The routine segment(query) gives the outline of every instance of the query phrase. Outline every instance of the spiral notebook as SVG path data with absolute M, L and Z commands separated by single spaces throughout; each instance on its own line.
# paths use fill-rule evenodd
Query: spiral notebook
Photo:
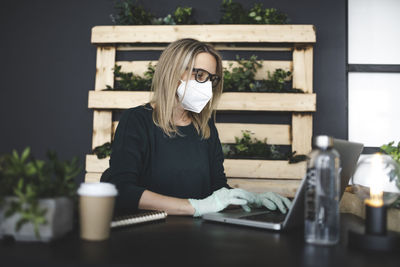
M 111 228 L 114 228 L 126 226 L 148 222 L 160 220 L 164 220 L 167 216 L 167 213 L 163 211 L 153 211 L 147 210 L 145 211 L 141 211 L 138 213 L 130 215 L 119 216 L 114 218 L 113 219 L 111 223 Z

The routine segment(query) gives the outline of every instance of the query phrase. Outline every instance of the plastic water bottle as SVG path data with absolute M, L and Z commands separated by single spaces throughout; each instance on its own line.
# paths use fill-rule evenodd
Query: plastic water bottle
M 333 147 L 333 138 L 325 135 L 314 137 L 314 149 L 310 154 L 307 166 L 305 205 L 305 241 L 312 244 L 331 245 L 338 243 L 340 234 L 339 202 L 340 186 L 340 172 L 339 174 L 340 162 L 339 153 Z

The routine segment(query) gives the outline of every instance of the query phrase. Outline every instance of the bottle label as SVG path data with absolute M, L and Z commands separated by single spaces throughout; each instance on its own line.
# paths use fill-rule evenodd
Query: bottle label
M 307 170 L 306 181 L 305 208 L 305 218 L 306 220 L 315 221 L 316 213 L 315 201 L 316 193 L 316 169 L 314 168 L 308 168 Z

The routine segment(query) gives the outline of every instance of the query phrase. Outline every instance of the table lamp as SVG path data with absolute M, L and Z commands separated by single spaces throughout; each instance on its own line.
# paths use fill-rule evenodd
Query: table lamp
M 379 250 L 383 251 L 392 250 L 396 248 L 400 248 L 400 239 L 398 234 L 387 231 L 387 206 L 393 203 L 400 195 L 400 167 L 390 156 L 377 153 L 375 154 L 366 156 L 358 163 L 356 171 L 351 179 L 353 191 L 364 201 L 365 207 L 365 233 L 360 233 L 353 231 L 349 231 L 349 246 L 364 249 Z

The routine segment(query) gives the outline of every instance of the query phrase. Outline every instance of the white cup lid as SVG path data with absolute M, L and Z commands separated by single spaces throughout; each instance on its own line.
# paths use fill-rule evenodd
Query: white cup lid
M 77 191 L 78 195 L 91 196 L 106 197 L 111 196 L 115 196 L 119 193 L 118 192 L 114 184 L 101 182 L 96 182 L 98 183 L 81 183 L 79 188 Z

